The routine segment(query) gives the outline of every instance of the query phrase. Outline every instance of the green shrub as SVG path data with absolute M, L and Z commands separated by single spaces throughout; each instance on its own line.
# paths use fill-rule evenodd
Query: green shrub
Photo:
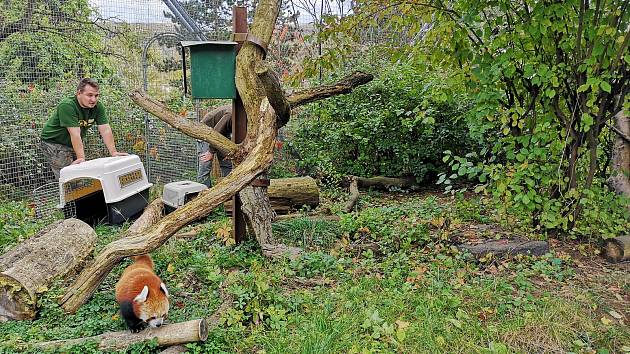
M 443 170 L 442 151 L 452 149 L 464 154 L 475 145 L 469 137 L 467 125 L 462 117 L 468 108 L 468 101 L 446 77 L 439 73 L 428 74 L 411 65 L 401 64 L 384 70 L 382 75 L 369 84 L 356 89 L 352 94 L 334 97 L 307 108 L 292 125 L 296 135 L 290 145 L 300 157 L 299 167 L 310 174 L 331 178 L 335 181 L 347 174 L 366 176 L 382 175 L 391 177 L 402 176 L 413 176 L 420 180 L 433 176 Z

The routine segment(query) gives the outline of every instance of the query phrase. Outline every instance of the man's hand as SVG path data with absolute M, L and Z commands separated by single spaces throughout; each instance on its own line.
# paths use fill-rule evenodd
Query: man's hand
M 214 154 L 210 152 L 206 152 L 199 155 L 199 160 L 202 162 L 207 162 L 211 161 L 214 157 Z
M 112 157 L 121 156 L 128 156 L 128 153 L 123 152 L 119 152 L 117 151 L 111 154 Z
M 84 162 L 86 161 L 85 158 L 78 158 L 72 162 L 71 165 L 79 164 Z

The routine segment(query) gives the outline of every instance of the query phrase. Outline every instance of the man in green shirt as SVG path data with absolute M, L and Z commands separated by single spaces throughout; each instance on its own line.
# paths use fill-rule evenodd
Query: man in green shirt
M 72 164 L 78 164 L 86 161 L 83 140 L 87 129 L 96 124 L 100 134 L 111 156 L 123 156 L 128 154 L 116 150 L 113 134 L 107 118 L 104 106 L 98 101 L 99 95 L 99 85 L 94 79 L 84 78 L 78 83 L 76 95 L 63 99 L 55 109 L 43 128 L 41 136 L 41 145 L 44 155 L 49 162 L 56 177 L 58 180 L 60 169 Z

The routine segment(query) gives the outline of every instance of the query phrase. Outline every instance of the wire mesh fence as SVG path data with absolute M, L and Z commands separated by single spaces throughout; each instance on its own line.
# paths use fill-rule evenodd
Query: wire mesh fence
M 143 160 L 151 182 L 163 183 L 183 179 L 195 179 L 197 166 L 196 142 L 141 110 L 127 98 L 127 93 L 135 89 L 142 89 L 193 120 L 197 118 L 183 94 L 182 69 L 179 41 L 194 39 L 192 35 L 179 29 L 172 21 L 175 17 L 162 1 L 152 0 L 130 1 L 71 1 L 35 2 L 17 1 L 0 3 L 0 10 L 10 20 L 0 26 L 0 57 L 7 65 L 0 68 L 0 131 L 2 138 L 0 146 L 0 196 L 10 200 L 31 200 L 40 216 L 55 215 L 60 193 L 59 186 L 39 149 L 40 133 L 45 122 L 62 98 L 74 95 L 78 78 L 93 77 L 99 82 L 102 101 L 106 108 L 118 150 L 136 154 Z M 107 152 L 96 129 L 88 130 L 84 143 L 87 159 L 107 156 Z
M 198 120 L 200 111 L 223 102 L 195 101 L 184 95 L 182 61 L 180 41 L 199 40 L 202 33 L 204 40 L 229 40 L 231 32 L 231 12 L 234 1 L 212 0 L 135 0 L 76 0 L 42 1 L 13 0 L 0 2 L 0 73 L 0 199 L 29 200 L 39 216 L 59 215 L 57 207 L 60 197 L 60 187 L 39 148 L 41 129 L 61 99 L 75 95 L 78 79 L 91 76 L 99 82 L 102 101 L 106 108 L 118 150 L 138 155 L 142 160 L 150 182 L 160 184 L 186 179 L 195 180 L 198 166 L 196 141 L 180 133 L 142 110 L 128 98 L 128 93 L 136 89 L 143 89 L 151 96 L 167 104 L 171 110 L 189 118 Z M 282 2 L 280 18 L 266 57 L 283 79 L 299 69 L 304 56 L 318 55 L 315 46 L 309 46 L 307 38 L 316 28 L 327 13 L 342 15 L 352 10 L 339 0 L 331 1 L 335 6 L 323 6 L 316 0 Z M 108 155 L 97 129 L 91 128 L 84 141 L 87 159 L 91 159 Z M 253 15 L 253 6 L 246 1 L 238 4 L 249 5 L 249 20 Z

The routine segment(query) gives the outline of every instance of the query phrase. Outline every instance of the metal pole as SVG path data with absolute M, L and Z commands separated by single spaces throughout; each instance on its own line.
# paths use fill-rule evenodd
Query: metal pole
M 184 16 L 180 13 L 178 8 L 169 0 L 163 0 L 163 3 L 170 9 L 173 14 L 185 28 L 185 29 L 193 35 L 198 40 L 200 40 L 199 36 L 195 33 L 195 29 L 188 22 Z
M 172 0 L 172 3 L 182 17 L 192 29 L 193 33 L 198 40 L 205 41 L 207 40 L 207 38 L 201 29 L 196 22 L 186 11 L 181 5 L 178 0 Z
M 237 91 L 236 97 L 233 101 L 232 113 L 232 140 L 236 143 L 240 143 L 245 139 L 247 131 L 247 116 L 240 96 Z M 246 231 L 246 226 L 243 214 L 241 208 L 242 204 L 237 192 L 233 197 L 232 218 L 233 233 L 236 243 L 240 243 L 245 239 Z M 234 5 L 233 8 L 233 33 L 244 33 L 248 32 L 247 23 L 247 7 Z M 236 51 L 240 50 L 242 43 L 240 41 Z

